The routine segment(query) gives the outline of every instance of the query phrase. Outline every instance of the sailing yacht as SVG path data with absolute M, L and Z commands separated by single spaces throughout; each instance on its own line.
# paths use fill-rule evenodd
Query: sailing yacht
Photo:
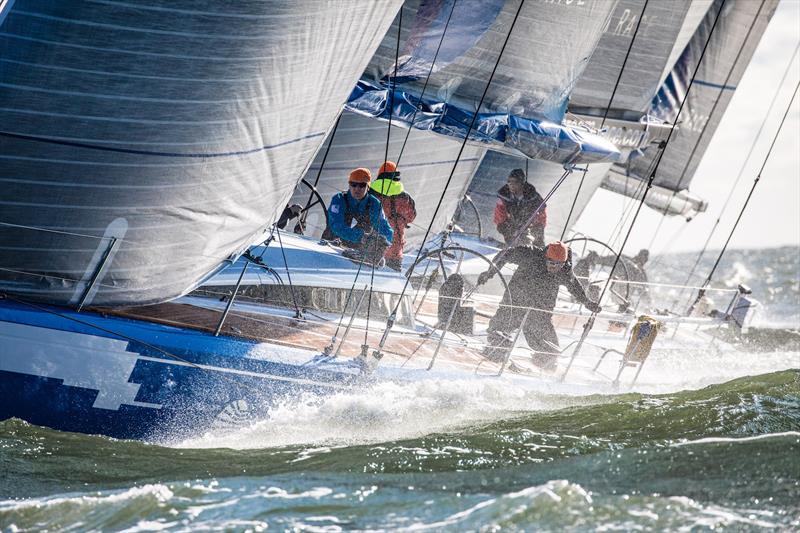
M 588 124 L 599 96 L 588 81 L 596 55 L 607 62 L 610 48 L 636 50 L 630 27 L 644 1 L 527 2 L 523 0 L 334 2 L 321 9 L 312 2 L 247 4 L 225 3 L 199 10 L 194 2 L 136 6 L 112 0 L 68 7 L 18 0 L 5 3 L 0 14 L 0 61 L 5 131 L 0 132 L 0 177 L 4 182 L 0 231 L 0 389 L 9 400 L 0 407 L 0 418 L 14 417 L 63 430 L 151 440 L 174 438 L 263 416 L 277 400 L 304 392 L 328 394 L 380 380 L 500 379 L 547 392 L 586 394 L 610 390 L 637 380 L 660 326 L 615 311 L 593 315 L 564 299 L 553 318 L 567 347 L 555 373 L 535 367 L 519 338 L 502 362 L 484 359 L 485 329 L 510 272 L 497 276 L 495 287 L 470 288 L 450 306 L 441 282 L 458 272 L 467 280 L 490 267 L 498 246 L 455 231 L 451 220 L 480 168 L 502 155 L 569 171 L 590 164 L 593 188 L 618 165 L 636 179 L 647 178 L 629 161 L 646 161 L 651 137 L 640 133 L 633 147 Z M 325 225 L 322 206 L 353 166 L 373 167 L 394 156 L 426 222 L 409 231 L 410 250 L 402 274 L 349 259 L 314 233 Z M 679 21 L 664 28 L 673 44 L 661 47 L 658 64 L 641 66 L 649 89 L 678 86 L 673 64 L 690 71 L 695 47 L 715 38 L 704 21 L 751 10 L 749 2 L 687 1 L 674 10 Z M 668 140 L 676 116 L 665 111 L 660 123 L 631 120 L 629 110 L 647 114 L 639 89 L 617 82 L 624 91 L 615 125 Z M 270 227 L 291 198 L 306 206 L 304 236 Z M 767 0 L 751 18 L 753 48 L 774 11 L 775 1 Z M 680 349 L 687 335 L 667 324 L 657 349 Z M 706 319 L 680 318 L 703 343 Z M 753 49 L 725 61 L 720 71 L 749 62 Z M 553 188 L 547 209 L 567 201 Z M 584 106 L 568 117 L 572 96 Z M 578 216 L 563 215 L 565 227 Z

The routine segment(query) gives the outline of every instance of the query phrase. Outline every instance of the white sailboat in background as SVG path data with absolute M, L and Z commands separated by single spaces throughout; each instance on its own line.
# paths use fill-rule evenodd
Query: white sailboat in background
M 618 52 L 632 45 L 628 29 L 643 6 L 638 0 L 564 2 L 407 0 L 365 3 L 219 4 L 200 12 L 194 3 L 155 3 L 142 7 L 106 0 L 68 9 L 42 1 L 7 2 L 0 17 L 0 95 L 11 104 L 0 110 L 10 127 L 0 133 L 1 206 L 0 233 L 0 390 L 13 400 L 0 407 L 0 418 L 15 417 L 60 429 L 150 440 L 181 436 L 263 415 L 277 399 L 306 391 L 329 393 L 381 379 L 499 379 L 544 392 L 583 394 L 612 390 L 629 362 L 640 372 L 654 336 L 630 314 L 602 313 L 580 357 L 551 374 L 530 364 L 527 348 L 517 345 L 501 363 L 484 360 L 485 328 L 500 299 L 490 290 L 472 290 L 460 302 L 472 318 L 469 335 L 453 327 L 454 306 L 442 317 L 438 288 L 448 274 L 484 270 L 499 248 L 468 235 L 456 236 L 450 223 L 467 188 L 485 184 L 515 156 L 532 157 L 528 175 L 543 189 L 548 168 L 592 163 L 582 194 L 589 198 L 610 166 L 653 138 L 668 138 L 671 127 L 639 121 L 656 90 L 676 63 L 685 73 L 709 16 L 721 11 L 734 20 L 742 1 L 686 2 L 652 8 L 671 19 L 666 25 L 654 15 L 632 60 L 642 72 L 620 82 L 620 96 L 607 132 L 587 124 L 615 81 L 604 69 L 623 66 Z M 408 276 L 348 260 L 337 249 L 315 239 L 323 224 L 322 210 L 306 213 L 308 238 L 273 229 L 263 246 L 264 233 L 290 198 L 306 206 L 310 183 L 324 202 L 354 166 L 377 167 L 387 156 L 398 160 L 407 189 L 417 198 L 420 223 L 409 232 Z M 654 349 L 673 350 L 712 339 L 700 331 L 710 320 L 681 318 L 685 332 L 673 327 Z M 554 318 L 567 345 L 579 340 L 587 313 L 565 300 Z M 548 204 L 554 236 L 581 212 L 566 213 L 573 196 L 561 188 Z M 751 18 L 753 49 L 774 10 L 774 0 L 766 0 Z M 752 48 L 705 72 L 710 87 L 729 64 L 744 69 Z M 622 127 L 635 131 L 636 144 L 618 134 Z M 479 165 L 488 166 L 484 180 L 473 179 Z M 714 130 L 709 125 L 698 135 L 705 143 Z M 580 122 L 565 114 L 575 104 Z M 659 62 L 646 63 L 655 46 Z M 687 157 L 698 161 L 704 146 Z

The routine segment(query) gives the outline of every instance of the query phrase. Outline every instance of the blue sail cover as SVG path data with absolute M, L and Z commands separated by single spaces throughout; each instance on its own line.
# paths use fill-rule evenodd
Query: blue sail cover
M 462 139 L 469 133 L 469 141 L 511 154 L 561 163 L 616 161 L 620 153 L 613 144 L 585 129 L 561 124 L 570 93 L 600 37 L 616 3 L 603 0 L 583 0 L 579 2 L 528 2 L 523 5 L 502 56 L 501 52 L 521 0 L 408 0 L 404 6 L 402 23 L 396 20 L 347 104 L 347 110 L 384 120 L 391 120 L 405 126 Z M 397 66 L 394 61 L 398 26 L 402 26 L 400 41 L 401 54 Z M 482 105 L 478 108 L 490 77 L 492 81 Z
M 0 291 L 58 304 L 133 305 L 167 300 L 187 292 L 239 252 L 276 219 L 314 155 L 401 6 L 401 0 L 368 1 L 358 0 L 219 0 L 211 3 L 192 0 L 88 0 L 84 2 L 17 0 L 0 4 Z

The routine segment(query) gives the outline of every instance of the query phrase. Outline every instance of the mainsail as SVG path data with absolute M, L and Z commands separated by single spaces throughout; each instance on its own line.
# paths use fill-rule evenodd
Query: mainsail
M 647 197 L 648 205 L 665 213 L 689 217 L 705 209 L 705 202 L 687 192 L 691 180 L 765 29 L 777 6 L 777 0 L 715 0 L 651 104 L 650 113 L 668 122 L 674 122 L 682 102 L 687 99 L 677 126 L 664 153 L 654 181 L 655 188 Z M 638 157 L 631 157 L 626 166 L 616 165 L 603 184 L 604 188 L 631 196 L 638 188 L 628 180 L 647 180 L 657 155 L 657 147 L 649 147 Z M 699 68 L 692 84 L 692 76 L 699 63 Z M 701 55 L 708 41 L 708 46 L 701 62 Z
M 668 62 L 692 4 L 691 0 L 673 0 L 669 2 L 660 2 L 640 0 L 620 0 L 609 21 L 595 51 L 571 94 L 569 106 L 570 112 L 604 117 L 612 95 L 614 96 L 607 114 L 611 117 L 638 121 L 647 110 L 652 99 L 672 64 Z
M 187 292 L 249 244 L 252 238 L 275 220 L 313 156 L 400 7 L 401 1 L 365 2 L 361 0 L 234 2 L 199 3 L 191 0 L 53 2 L 49 0 L 19 0 L 3 3 L 0 22 L 0 291 L 60 304 L 127 305 L 163 301 Z
M 580 128 L 571 129 L 560 126 L 570 90 L 594 47 L 614 2 L 579 2 L 574 5 L 548 2 L 528 2 L 523 5 L 502 57 L 500 53 L 520 4 L 519 0 L 476 1 L 472 0 L 407 0 L 365 71 L 346 108 L 339 125 L 304 176 L 309 183 L 317 183 L 324 200 L 345 187 L 347 171 L 362 165 L 375 171 L 384 158 L 399 160 L 403 183 L 417 203 L 418 219 L 406 233 L 409 244 L 418 244 L 443 193 L 443 185 L 453 167 L 463 139 L 488 82 L 492 80 L 470 138 L 477 141 L 466 145 L 431 229 L 434 233 L 442 230 L 454 214 L 487 147 L 507 148 L 514 138 L 525 138 L 524 131 L 507 127 L 534 118 L 539 129 L 550 128 L 554 133 L 542 136 L 543 145 L 531 155 L 559 161 L 571 159 L 576 153 L 559 151 L 569 143 L 557 140 L 559 135 L 576 137 L 588 133 Z M 310 210 L 306 232 L 319 235 L 325 223 L 321 210 Z M 292 200 L 303 204 L 308 198 L 308 192 L 300 190 Z M 389 118 L 393 126 L 387 148 L 387 135 Z M 603 143 L 610 153 L 617 151 L 608 143 Z M 499 57 L 497 73 L 490 75 Z M 560 164 L 540 165 L 558 169 Z M 583 149 L 591 150 L 589 142 Z
M 561 163 L 584 161 L 614 161 L 620 154 L 614 145 L 586 129 L 562 124 L 569 94 L 592 53 L 616 3 L 603 0 L 583 0 L 579 2 L 552 2 L 512 0 L 408 0 L 388 35 L 396 37 L 398 27 L 403 27 L 399 43 L 387 36 L 346 106 L 349 110 L 372 117 L 400 122 L 421 130 L 472 141 L 493 149 Z M 394 61 L 399 44 L 399 62 Z

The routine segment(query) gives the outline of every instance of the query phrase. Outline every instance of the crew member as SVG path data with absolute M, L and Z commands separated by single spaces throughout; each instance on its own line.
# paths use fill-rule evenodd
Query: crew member
M 402 258 L 405 245 L 405 230 L 415 219 L 417 214 L 414 199 L 405 191 L 395 162 L 387 161 L 381 165 L 376 180 L 371 183 L 371 193 L 380 200 L 386 217 L 393 230 L 392 245 L 385 251 L 386 266 L 398 271 L 402 269 Z
M 328 225 L 322 236 L 323 239 L 332 241 L 337 240 L 345 247 L 363 250 L 365 259 L 374 262 L 381 259 L 386 248 L 392 240 L 393 232 L 384 214 L 380 201 L 366 191 L 372 178 L 370 171 L 365 168 L 356 168 L 349 174 L 348 190 L 338 193 L 332 197 L 328 211 Z
M 527 182 L 525 172 L 518 168 L 511 171 L 504 186 L 498 190 L 498 199 L 494 213 L 494 222 L 497 228 L 498 232 L 502 234 L 506 244 L 510 244 L 515 234 L 529 219 L 540 205 L 542 205 L 533 222 L 527 230 L 534 245 L 539 246 L 544 246 L 544 232 L 546 224 L 546 209 L 543 203 L 543 199 L 532 184 Z
M 533 362 L 543 368 L 550 370 L 555 369 L 559 340 L 552 323 L 551 315 L 556 303 L 559 286 L 564 285 L 574 297 L 591 311 L 596 313 L 601 311 L 601 306 L 587 297 L 583 287 L 572 272 L 571 250 L 565 245 L 557 240 L 543 249 L 535 247 L 521 246 L 510 249 L 505 257 L 496 266 L 499 271 L 507 261 L 518 265 L 503 296 L 499 309 L 490 322 L 488 330 L 488 347 L 484 354 L 489 359 L 502 360 L 511 346 L 513 335 L 522 322 L 527 308 L 531 308 L 522 330 L 530 348 L 534 351 Z M 484 284 L 497 271 L 493 268 L 478 275 L 478 285 Z

